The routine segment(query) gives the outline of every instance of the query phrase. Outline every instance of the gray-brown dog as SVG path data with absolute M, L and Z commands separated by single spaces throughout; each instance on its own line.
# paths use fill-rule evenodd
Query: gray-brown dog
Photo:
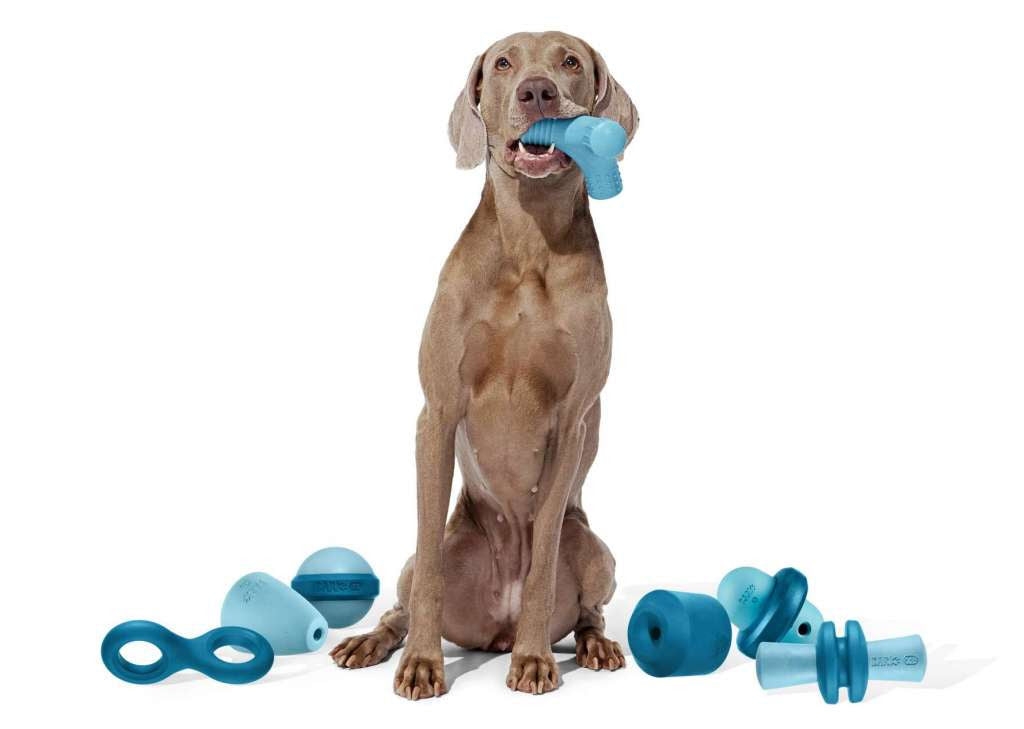
M 413 700 L 446 692 L 441 637 L 467 648 L 513 652 L 506 684 L 512 689 L 540 694 L 558 688 L 559 674 L 550 646 L 574 630 L 579 665 L 614 670 L 626 664 L 619 645 L 604 635 L 603 607 L 614 593 L 614 560 L 606 546 L 591 530 L 581 505 L 581 487 L 597 451 L 601 391 L 610 368 L 611 328 L 602 261 L 580 170 L 562 152 L 517 142 L 533 122 L 543 117 L 605 116 L 618 121 L 631 139 L 639 120 L 631 100 L 611 76 L 603 59 L 586 42 L 565 33 L 518 33 L 495 43 L 475 61 L 449 119 L 449 135 L 461 169 L 488 162 L 481 202 L 443 268 L 421 344 L 419 368 L 425 399 L 416 436 L 418 531 L 416 554 L 407 563 L 398 582 L 398 603 L 371 633 L 346 639 L 330 652 L 338 667 L 359 668 L 382 662 L 409 635 L 394 681 L 395 692 Z M 445 526 L 456 458 L 465 482 L 452 516 Z

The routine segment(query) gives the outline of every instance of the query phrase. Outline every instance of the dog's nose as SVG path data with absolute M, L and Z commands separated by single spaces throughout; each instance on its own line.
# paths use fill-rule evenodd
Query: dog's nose
M 558 88 L 552 80 L 542 77 L 531 77 L 522 81 L 519 85 L 516 93 L 520 108 L 529 116 L 538 118 L 556 115 L 560 104 Z

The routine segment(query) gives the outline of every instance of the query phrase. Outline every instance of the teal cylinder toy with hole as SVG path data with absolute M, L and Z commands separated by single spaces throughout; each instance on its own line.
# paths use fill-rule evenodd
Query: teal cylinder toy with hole
M 637 604 L 630 619 L 627 632 L 628 641 L 633 657 L 644 672 L 657 677 L 701 675 L 713 672 L 723 663 L 729 652 L 732 639 L 732 628 L 726 611 L 716 599 L 708 595 L 662 590 L 655 590 L 645 595 Z
M 293 589 L 266 573 L 256 572 L 243 576 L 231 587 L 224 600 L 221 612 L 221 623 L 226 626 L 233 625 L 250 629 L 265 637 L 277 655 L 295 654 L 316 651 L 325 643 L 328 631 L 327 621 L 310 603 Z

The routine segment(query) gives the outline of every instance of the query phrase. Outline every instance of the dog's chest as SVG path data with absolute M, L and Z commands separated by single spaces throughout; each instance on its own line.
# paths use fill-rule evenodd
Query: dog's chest
M 460 371 L 462 382 L 469 392 L 465 423 L 466 449 L 464 463 L 476 474 L 474 479 L 508 510 L 518 511 L 537 497 L 536 488 L 545 458 L 558 404 L 565 399 L 578 373 L 579 367 L 575 337 L 561 323 L 560 312 L 538 277 L 526 276 L 517 286 L 496 289 L 468 325 Z
M 528 273 L 512 286 L 496 287 L 485 296 L 466 332 L 460 374 L 463 383 L 471 389 L 471 398 L 479 398 L 496 389 L 504 392 L 507 398 L 545 411 L 564 398 L 576 376 L 577 366 L 574 336 L 562 324 L 557 297 L 550 296 L 539 273 Z

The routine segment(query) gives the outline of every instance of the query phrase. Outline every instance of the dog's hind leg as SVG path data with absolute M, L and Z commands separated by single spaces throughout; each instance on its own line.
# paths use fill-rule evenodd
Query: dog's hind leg
M 615 561 L 604 542 L 591 531 L 583 516 L 570 514 L 563 525 L 563 536 L 560 548 L 563 553 L 563 560 L 575 578 L 579 592 L 579 614 L 574 629 L 576 644 L 576 661 L 581 666 L 595 670 L 614 670 L 624 667 L 626 662 L 620 645 L 605 636 L 604 606 L 610 601 L 615 589 L 614 569 Z
M 343 668 L 360 668 L 372 666 L 387 660 L 391 653 L 401 645 L 408 633 L 409 615 L 406 606 L 410 598 L 413 566 L 413 558 L 410 558 L 403 569 L 398 582 L 398 601 L 394 607 L 383 614 L 376 628 L 368 633 L 349 637 L 340 642 L 329 654 L 336 665 Z

